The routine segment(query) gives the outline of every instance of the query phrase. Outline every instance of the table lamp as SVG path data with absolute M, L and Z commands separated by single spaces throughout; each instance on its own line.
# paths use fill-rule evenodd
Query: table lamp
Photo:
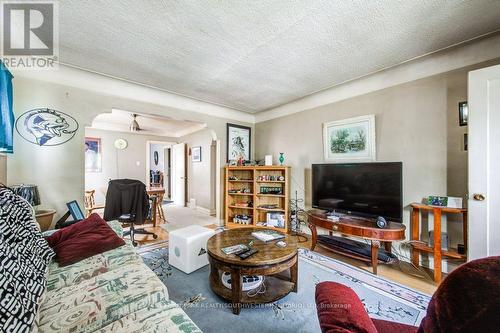
M 39 194 L 38 187 L 35 185 L 28 185 L 22 184 L 20 185 L 16 185 L 11 187 L 14 192 L 26 200 L 34 207 L 35 207 L 41 204 L 40 196 Z

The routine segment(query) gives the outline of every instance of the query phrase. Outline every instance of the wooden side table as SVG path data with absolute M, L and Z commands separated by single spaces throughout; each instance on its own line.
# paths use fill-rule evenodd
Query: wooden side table
M 412 203 L 410 206 L 412 207 L 411 220 L 411 241 L 420 241 L 420 211 L 426 211 L 433 214 L 434 218 L 434 231 L 433 248 L 422 242 L 412 242 L 412 263 L 417 267 L 419 267 L 420 252 L 432 253 L 434 260 L 434 281 L 438 283 L 441 281 L 442 275 L 442 257 L 445 257 L 459 259 L 466 259 L 466 254 L 459 254 L 456 249 L 443 250 L 441 242 L 441 217 L 443 213 L 448 214 L 446 213 L 462 214 L 463 218 L 463 238 L 465 253 L 467 253 L 467 208 L 455 208 L 434 206 L 416 203 Z

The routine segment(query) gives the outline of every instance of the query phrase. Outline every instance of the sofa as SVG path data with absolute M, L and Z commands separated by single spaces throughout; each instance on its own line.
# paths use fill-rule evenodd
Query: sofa
M 383 320 L 371 319 L 366 312 L 362 303 L 354 291 L 345 285 L 333 282 L 321 282 L 316 287 L 316 303 L 319 322 L 323 333 L 427 333 L 450 332 L 462 333 L 475 332 L 496 332 L 500 326 L 500 256 L 475 260 L 462 265 L 447 276 L 440 285 L 432 297 L 428 307 L 426 315 L 418 327 Z
M 108 222 L 102 221 L 109 235 L 120 240 L 120 246 L 65 266 L 60 266 L 55 260 L 55 252 L 49 246 L 48 239 L 52 236 L 42 235 L 36 224 L 32 208 L 27 202 L 5 187 L 0 186 L 0 332 L 28 333 L 33 332 L 187 332 L 197 333 L 201 331 L 178 305 L 169 299 L 168 290 L 155 274 L 143 262 L 129 240 L 122 241 L 123 230 L 119 222 L 115 221 Z M 90 246 L 93 250 L 98 247 Z
M 130 241 L 126 240 L 124 246 L 90 257 L 72 265 L 61 267 L 55 262 L 49 264 L 46 291 L 40 305 L 37 327 L 40 332 L 201 332 L 180 307 L 168 298 L 168 290 L 155 274 L 143 262 Z M 111 221 L 108 225 L 122 238 L 123 231 L 119 222 Z

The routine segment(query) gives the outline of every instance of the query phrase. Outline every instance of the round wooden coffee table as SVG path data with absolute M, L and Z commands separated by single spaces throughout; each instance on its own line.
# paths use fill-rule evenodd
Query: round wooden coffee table
M 288 245 L 283 248 L 276 246 L 276 240 L 267 243 L 260 241 L 250 234 L 261 229 L 244 227 L 228 230 L 214 235 L 208 240 L 207 249 L 210 266 L 210 286 L 216 294 L 232 303 L 233 313 L 239 315 L 242 304 L 260 304 L 272 302 L 282 298 L 292 291 L 297 293 L 298 256 L 297 242 L 294 238 L 286 234 L 284 240 Z M 266 292 L 252 297 L 248 296 L 247 292 L 242 292 L 242 275 L 265 275 L 264 283 L 266 287 Z M 252 239 L 254 243 L 253 248 L 257 249 L 259 252 L 244 260 L 235 255 L 226 255 L 221 248 L 239 244 L 248 244 Z M 221 281 L 222 272 L 231 272 L 231 289 L 224 286 Z

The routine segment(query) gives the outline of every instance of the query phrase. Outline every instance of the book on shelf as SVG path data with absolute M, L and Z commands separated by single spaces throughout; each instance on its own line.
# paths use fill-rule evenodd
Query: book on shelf
M 261 231 L 256 231 L 251 234 L 254 237 L 264 242 L 267 242 L 285 238 L 285 235 L 276 231 L 272 230 L 259 230 Z

